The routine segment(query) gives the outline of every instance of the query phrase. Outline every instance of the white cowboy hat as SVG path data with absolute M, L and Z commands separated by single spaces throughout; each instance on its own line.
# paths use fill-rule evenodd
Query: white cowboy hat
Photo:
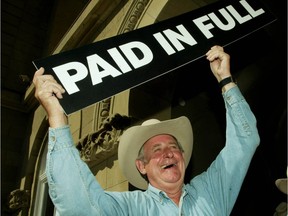
M 288 194 L 287 182 L 288 174 L 288 165 L 286 169 L 286 174 L 287 178 L 283 178 L 279 179 L 276 180 L 275 183 L 278 189 L 282 192 L 286 194 Z
M 148 186 L 147 181 L 142 177 L 135 164 L 135 161 L 138 156 L 140 149 L 145 142 L 152 137 L 156 135 L 163 134 L 169 134 L 175 137 L 181 145 L 184 151 L 184 157 L 186 168 L 188 165 L 191 157 L 193 145 L 193 135 L 191 123 L 187 117 L 181 115 L 181 117 L 169 120 L 164 121 L 160 121 L 156 119 L 152 119 L 145 121 L 140 125 L 131 127 L 126 130 L 121 136 L 119 141 L 118 154 L 119 165 L 124 175 L 131 184 L 140 189 L 146 190 Z

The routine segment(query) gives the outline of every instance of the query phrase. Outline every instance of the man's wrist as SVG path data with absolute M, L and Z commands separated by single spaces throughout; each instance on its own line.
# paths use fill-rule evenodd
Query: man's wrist
M 221 88 L 222 93 L 224 93 L 228 91 L 230 89 L 236 86 L 236 83 L 235 82 L 231 82 L 225 85 Z
M 68 124 L 68 119 L 67 117 L 64 113 L 58 116 L 49 116 L 49 124 L 51 128 L 56 128 L 64 126 Z
M 219 81 L 219 85 L 220 89 L 224 88 L 222 87 L 232 82 L 234 82 L 235 84 L 234 78 L 231 76 L 227 76 L 229 77 L 226 77 Z
M 222 91 L 223 94 L 225 92 L 236 85 L 236 82 L 234 78 L 230 75 L 231 76 L 226 77 L 219 81 L 219 86 Z

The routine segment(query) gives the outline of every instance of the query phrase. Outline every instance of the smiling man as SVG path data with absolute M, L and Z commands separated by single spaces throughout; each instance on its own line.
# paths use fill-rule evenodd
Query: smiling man
M 125 215 L 138 216 L 142 215 L 149 216 L 187 215 L 206 216 L 221 216 L 230 215 L 253 156 L 260 141 L 256 125 L 256 120 L 248 104 L 231 77 L 230 68 L 230 57 L 221 46 L 213 46 L 206 54 L 207 59 L 210 63 L 210 67 L 221 88 L 226 110 L 226 142 L 224 147 L 206 171 L 191 179 L 189 183 L 184 184 L 185 169 L 188 165 L 192 153 L 193 143 L 192 127 L 188 118 L 184 116 L 178 118 L 162 121 L 152 119 L 145 121 L 140 125 L 129 128 L 122 135 L 119 142 L 118 157 L 120 167 L 130 183 L 144 191 L 140 190 L 123 192 L 111 192 L 103 190 L 86 164 L 82 161 L 74 144 L 68 123 L 62 107 L 59 102 L 64 90 L 51 75 L 43 75 L 44 69 L 42 68 L 35 73 L 33 81 L 36 87 L 35 96 L 47 112 L 50 126 L 49 131 L 49 136 L 46 173 L 49 187 L 49 195 L 61 216 L 84 216 L 99 215 L 116 216 Z
M 144 149 L 143 160 L 136 160 L 137 167 L 141 174 L 146 175 L 146 173 L 150 183 L 159 189 L 165 190 L 168 196 L 178 205 L 179 205 L 183 185 L 185 169 L 185 164 L 183 154 L 175 138 L 170 135 L 158 135 L 148 140 L 144 145 Z
M 128 178 L 130 183 L 141 189 L 147 189 L 148 183 L 153 187 L 157 188 L 164 191 L 171 196 L 171 199 L 178 205 L 180 200 L 184 179 L 186 166 L 188 165 L 191 156 L 193 143 L 193 138 L 192 127 L 188 118 L 183 116 L 176 119 L 163 121 L 161 122 L 156 119 L 151 119 L 143 122 L 141 126 L 135 126 L 128 129 L 125 132 L 121 137 L 118 150 L 120 167 L 124 174 Z M 136 166 L 130 158 L 136 158 L 135 162 Z M 125 157 L 125 155 L 129 155 L 132 157 Z M 183 148 L 181 143 L 183 143 L 185 150 Z

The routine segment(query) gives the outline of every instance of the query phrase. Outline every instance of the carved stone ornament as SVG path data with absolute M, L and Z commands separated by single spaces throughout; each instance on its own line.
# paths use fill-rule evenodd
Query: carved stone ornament
M 101 162 L 110 156 L 116 153 L 118 149 L 119 138 L 126 128 L 130 126 L 133 122 L 135 118 L 119 115 L 121 114 L 116 114 L 111 117 L 107 117 L 103 123 L 101 128 L 97 131 L 93 133 L 87 135 L 76 144 L 77 149 L 80 151 L 80 155 L 82 160 L 88 163 L 93 161 L 93 164 L 97 164 Z
M 13 213 L 11 214 L 16 215 L 24 208 L 29 208 L 30 202 L 30 196 L 31 194 L 29 190 L 25 190 L 17 189 L 11 192 L 10 193 L 8 197 L 6 206 L 5 211 L 6 212 Z
M 149 1 L 150 0 L 134 0 L 125 18 L 124 19 L 123 23 L 120 28 L 118 32 L 118 34 L 125 33 L 134 30 L 135 27 L 139 19 L 143 12 Z

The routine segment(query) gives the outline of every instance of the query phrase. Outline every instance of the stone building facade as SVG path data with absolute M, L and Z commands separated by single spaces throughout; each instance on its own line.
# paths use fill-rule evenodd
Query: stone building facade
M 88 165 L 103 188 L 110 191 L 124 191 L 129 190 L 129 184 L 118 167 L 117 152 L 117 138 L 119 134 L 115 136 L 112 144 L 107 144 L 108 140 L 104 141 L 107 145 L 106 148 L 103 144 L 97 147 L 97 143 L 90 142 L 88 138 L 99 131 L 105 122 L 112 118 L 117 114 L 125 116 L 131 116 L 139 120 L 151 117 L 162 119 L 167 119 L 171 117 L 171 93 L 164 92 L 164 94 L 153 94 L 142 89 L 129 89 L 114 96 L 69 115 L 69 124 L 75 141 L 75 145 L 84 146 L 81 153 L 83 159 Z M 54 54 L 90 43 L 134 30 L 197 8 L 208 4 L 201 0 L 192 2 L 187 0 L 175 1 L 161 0 L 138 0 L 96 1 L 90 2 L 80 15 L 76 21 L 59 43 L 53 53 Z M 48 126 L 46 113 L 40 105 L 35 112 L 33 120 L 33 127 L 29 142 L 29 163 L 27 167 L 26 176 L 22 180 L 20 190 L 24 193 L 29 193 L 30 201 L 20 198 L 22 205 L 20 215 L 44 215 L 52 209 L 48 194 L 48 187 L 45 172 L 47 145 L 47 132 Z M 35 103 L 33 84 L 27 91 L 25 101 Z M 144 106 L 135 106 L 130 104 L 138 104 L 139 98 L 146 103 Z
M 117 150 L 117 140 L 121 134 L 125 125 L 121 129 L 115 128 L 111 122 L 116 118 L 122 125 L 124 117 L 130 117 L 140 122 L 148 118 L 157 118 L 161 120 L 172 118 L 181 115 L 186 115 L 192 121 L 194 137 L 196 141 L 191 161 L 194 166 L 189 166 L 188 177 L 194 176 L 207 168 L 224 145 L 225 115 L 221 101 L 221 94 L 215 90 L 215 80 L 210 81 L 211 76 L 205 83 L 190 82 L 184 79 L 189 76 L 191 68 L 184 66 L 180 79 L 179 72 L 171 73 L 135 88 L 129 89 L 102 101 L 71 114 L 68 118 L 73 138 L 82 158 L 88 165 L 103 188 L 109 191 L 125 191 L 134 189 L 127 181 L 118 167 Z M 87 4 L 73 24 L 55 48 L 51 54 L 55 54 L 137 29 L 198 8 L 217 1 L 215 0 L 91 0 Z M 24 177 L 21 180 L 20 187 L 10 193 L 9 206 L 19 211 L 17 215 L 27 216 L 57 215 L 48 194 L 48 187 L 45 172 L 47 145 L 48 120 L 45 111 L 38 103 L 34 97 L 34 88 L 32 84 L 27 91 L 24 103 L 33 106 L 37 104 L 31 124 L 31 133 L 28 140 L 29 146 L 28 158 Z M 259 113 L 257 115 L 261 131 L 265 131 L 269 126 L 263 123 L 266 116 L 262 117 L 262 104 L 258 97 L 263 90 L 263 83 L 270 79 L 268 61 L 245 59 L 247 62 L 240 58 L 241 65 L 236 74 L 239 81 L 239 86 L 254 110 Z M 245 202 L 247 197 L 252 197 L 255 193 L 244 196 L 244 203 L 236 205 L 236 209 L 239 213 L 242 206 L 246 206 L 247 210 L 242 209 L 242 215 L 249 215 L 244 212 L 258 212 L 252 209 L 253 206 L 263 206 L 261 196 L 258 203 Z M 279 106 L 279 112 L 272 117 L 278 124 L 283 110 L 282 102 Z M 262 175 L 254 170 L 259 170 L 259 165 L 254 163 L 251 167 L 254 176 Z M 208 71 L 209 76 L 209 68 L 204 69 L 201 63 L 192 69 Z M 273 90 L 278 91 L 284 90 L 282 84 L 274 86 Z M 263 155 L 256 155 L 256 161 L 263 161 Z M 253 189 L 263 189 L 261 185 L 256 186 L 253 180 Z M 107 125 L 113 128 L 108 131 L 104 129 Z M 247 179 L 252 181 L 252 177 L 248 174 Z M 234 46 L 240 51 L 242 46 Z M 101 133 L 103 139 L 98 138 Z M 287 106 L 284 106 L 284 115 Z M 249 185 L 245 187 L 252 190 Z M 257 47 L 257 42 L 253 46 Z M 195 87 L 191 88 L 192 83 Z

